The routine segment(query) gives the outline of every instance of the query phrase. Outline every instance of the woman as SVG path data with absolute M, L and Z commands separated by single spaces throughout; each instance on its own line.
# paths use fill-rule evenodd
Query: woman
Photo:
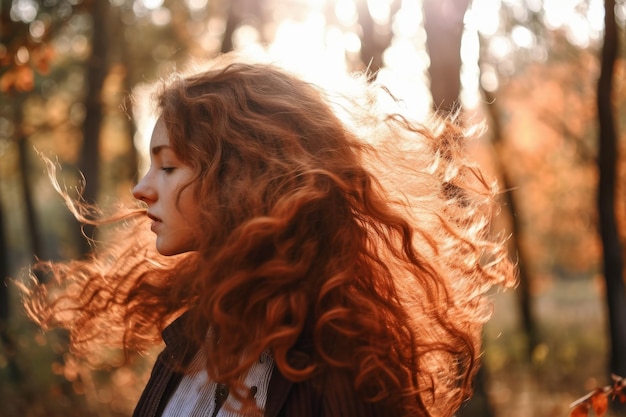
M 364 87 L 365 93 L 342 105 L 318 88 L 272 65 L 232 62 L 195 75 L 171 77 L 156 94 L 159 116 L 150 144 L 151 168 L 132 193 L 144 203 L 142 221 L 126 221 L 109 239 L 112 243 L 88 260 L 40 265 L 66 286 L 61 295 L 50 296 L 42 286 L 33 288 L 28 301 L 29 313 L 43 325 L 70 328 L 72 346 L 79 355 L 101 344 L 121 344 L 127 349 L 144 349 L 159 342 L 161 331 L 166 344 L 135 411 L 135 416 L 241 415 L 294 416 L 451 416 L 471 392 L 471 381 L 478 365 L 480 331 L 490 312 L 483 295 L 492 284 L 512 284 L 514 277 L 502 244 L 486 235 L 494 196 L 477 169 L 466 164 L 461 157 L 464 134 L 452 123 L 441 122 L 430 130 L 408 121 L 400 112 L 382 112 L 374 87 Z M 75 215 L 85 222 L 104 223 L 83 217 L 84 209 L 65 197 Z M 137 210 L 116 217 L 131 218 Z

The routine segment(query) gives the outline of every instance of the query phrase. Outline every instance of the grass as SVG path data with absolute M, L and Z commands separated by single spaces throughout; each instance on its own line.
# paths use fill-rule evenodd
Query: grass
M 488 387 L 489 395 L 498 416 L 515 417 L 567 417 L 570 411 L 569 404 L 595 388 L 609 383 L 607 362 L 608 346 L 603 290 L 595 279 L 580 279 L 557 280 L 544 287 L 541 292 L 533 296 L 533 310 L 541 343 L 532 351 L 531 360 L 527 359 L 526 338 L 520 330 L 519 319 L 511 307 L 517 305 L 515 294 L 511 292 L 494 295 L 495 315 L 485 330 L 485 355 L 484 362 L 489 376 Z

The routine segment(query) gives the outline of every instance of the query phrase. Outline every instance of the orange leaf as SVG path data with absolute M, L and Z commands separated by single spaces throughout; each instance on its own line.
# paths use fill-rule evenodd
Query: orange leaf
M 34 88 L 34 75 L 33 70 L 29 67 L 23 65 L 17 67 L 15 73 L 16 77 L 15 82 L 15 87 L 17 91 L 25 92 L 30 91 Z
M 570 417 L 588 417 L 589 411 L 589 405 L 586 403 L 581 403 L 572 410 L 570 414 Z
M 54 56 L 54 49 L 50 46 L 42 46 L 33 52 L 33 61 L 34 65 L 38 72 L 45 75 L 45 74 L 49 73 L 50 68 L 50 64 Z
M 6 72 L 0 78 L 0 92 L 6 93 L 10 91 L 13 87 L 14 86 L 16 77 L 13 69 L 11 69 Z
M 598 417 L 602 417 L 606 412 L 608 408 L 608 396 L 603 392 L 599 391 L 593 395 L 590 399 L 592 407 L 595 413 Z

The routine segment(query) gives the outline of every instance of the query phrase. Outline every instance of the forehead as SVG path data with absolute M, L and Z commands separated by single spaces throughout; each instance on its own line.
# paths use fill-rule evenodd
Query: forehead
M 159 118 L 153 130 L 150 143 L 150 147 L 153 149 L 157 147 L 164 146 L 169 146 L 170 143 L 165 124 L 161 117 Z

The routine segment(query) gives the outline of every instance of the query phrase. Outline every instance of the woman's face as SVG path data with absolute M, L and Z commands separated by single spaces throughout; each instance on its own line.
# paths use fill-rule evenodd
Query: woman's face
M 168 256 L 196 250 L 198 246 L 197 232 L 200 218 L 198 205 L 194 197 L 194 185 L 187 186 L 192 180 L 195 173 L 192 167 L 181 162 L 171 147 L 164 121 L 158 119 L 151 138 L 150 153 L 151 165 L 149 170 L 133 190 L 134 197 L 147 203 L 147 216 L 153 220 L 151 230 L 157 235 L 156 246 L 159 253 Z

